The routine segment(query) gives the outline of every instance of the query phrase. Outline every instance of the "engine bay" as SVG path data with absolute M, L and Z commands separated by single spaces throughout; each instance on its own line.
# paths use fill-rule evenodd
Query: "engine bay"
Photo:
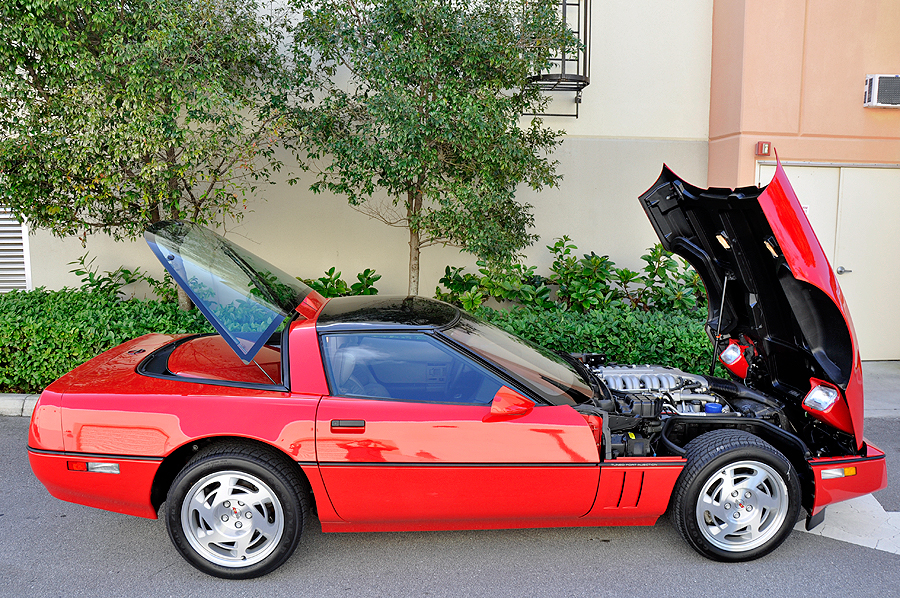
M 797 431 L 786 414 L 783 402 L 740 383 L 714 377 L 697 375 L 668 367 L 652 365 L 593 365 L 589 356 L 582 356 L 592 374 L 601 382 L 602 397 L 589 404 L 579 405 L 575 408 L 585 416 L 598 416 L 602 421 L 602 436 L 601 447 L 607 459 L 619 457 L 639 457 L 683 454 L 684 444 L 703 431 L 724 427 L 764 429 L 773 436 L 785 432 L 795 436 Z

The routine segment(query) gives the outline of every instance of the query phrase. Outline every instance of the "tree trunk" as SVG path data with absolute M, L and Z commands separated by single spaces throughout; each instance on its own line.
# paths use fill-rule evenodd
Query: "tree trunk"
M 417 216 L 421 210 L 423 200 L 420 185 L 416 185 L 416 188 L 408 190 L 407 209 L 407 221 L 409 228 L 409 244 L 410 248 L 409 259 L 409 274 L 408 295 L 413 296 L 418 295 L 419 283 L 420 257 L 421 242 Z
M 181 287 L 182 286 L 177 286 L 177 302 L 180 310 L 189 311 L 193 309 L 194 305 L 190 298 L 187 294 Z
M 408 295 L 413 296 L 418 294 L 419 280 L 419 271 L 420 243 L 418 230 L 410 226 L 410 237 L 409 244 L 410 248 L 409 259 L 409 274 Z

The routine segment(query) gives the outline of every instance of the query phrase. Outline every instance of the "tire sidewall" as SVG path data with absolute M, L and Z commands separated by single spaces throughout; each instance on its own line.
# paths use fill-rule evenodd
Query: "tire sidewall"
M 277 568 L 289 558 L 297 546 L 302 530 L 302 509 L 299 500 L 291 489 L 289 481 L 282 478 L 278 471 L 255 459 L 239 455 L 221 456 L 211 455 L 188 464 L 174 480 L 167 497 L 166 520 L 169 537 L 181 555 L 193 566 L 203 572 L 217 577 L 229 579 L 248 579 L 263 575 Z M 191 544 L 182 523 L 182 509 L 188 493 L 197 482 L 208 475 L 227 470 L 236 470 L 255 476 L 267 484 L 281 504 L 284 520 L 284 528 L 282 536 L 273 552 L 261 561 L 245 567 L 228 567 L 207 561 Z
M 743 446 L 725 451 L 709 460 L 688 484 L 684 492 L 685 501 L 675 515 L 681 518 L 680 527 L 690 544 L 701 553 L 710 558 L 721 561 L 748 561 L 762 557 L 780 546 L 791 532 L 799 514 L 800 487 L 798 477 L 791 463 L 779 452 L 775 449 L 768 450 L 758 446 Z M 768 465 L 778 473 L 787 489 L 788 511 L 779 529 L 767 542 L 750 550 L 735 552 L 724 550 L 709 543 L 703 534 L 697 521 L 696 509 L 702 489 L 713 475 L 722 468 L 739 461 L 754 461 Z

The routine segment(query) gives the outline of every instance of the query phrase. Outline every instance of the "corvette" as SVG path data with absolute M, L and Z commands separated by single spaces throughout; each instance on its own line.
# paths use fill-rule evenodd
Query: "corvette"
M 701 189 L 687 184 L 667 168 L 640 200 L 664 247 L 685 258 L 702 277 L 709 297 L 707 332 L 729 380 L 650 365 L 608 365 L 597 355 L 559 355 L 522 340 L 445 303 L 418 297 L 354 297 L 325 299 L 296 279 L 209 230 L 181 221 L 156 222 L 144 235 L 152 251 L 218 331 L 208 335 L 146 335 L 104 353 L 55 381 L 42 394 L 32 416 L 28 445 L 31 468 L 53 497 L 134 516 L 156 518 L 163 503 L 168 532 L 176 549 L 195 568 L 221 578 L 252 578 L 275 570 L 293 554 L 313 508 L 325 532 L 474 529 L 569 526 L 652 525 L 668 509 L 681 536 L 701 555 L 726 562 L 759 558 L 781 545 L 803 513 L 809 529 L 822 521 L 827 505 L 882 489 L 887 484 L 884 454 L 864 439 L 862 366 L 848 308 L 830 266 L 780 166 L 767 188 Z

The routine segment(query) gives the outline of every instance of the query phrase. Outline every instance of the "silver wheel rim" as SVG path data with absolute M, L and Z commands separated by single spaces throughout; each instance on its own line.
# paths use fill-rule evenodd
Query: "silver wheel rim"
M 282 505 L 270 487 L 256 476 L 240 471 L 222 471 L 205 476 L 191 487 L 181 507 L 181 524 L 189 543 L 201 557 L 212 563 L 230 568 L 245 567 L 260 562 L 272 553 L 278 545 L 284 530 L 284 515 Z
M 728 465 L 716 471 L 707 481 L 701 490 L 696 508 L 696 519 L 703 537 L 714 546 L 727 552 L 743 552 L 757 548 L 772 539 L 780 530 L 789 509 L 789 500 L 787 487 L 781 476 L 769 465 L 755 461 L 740 461 Z

